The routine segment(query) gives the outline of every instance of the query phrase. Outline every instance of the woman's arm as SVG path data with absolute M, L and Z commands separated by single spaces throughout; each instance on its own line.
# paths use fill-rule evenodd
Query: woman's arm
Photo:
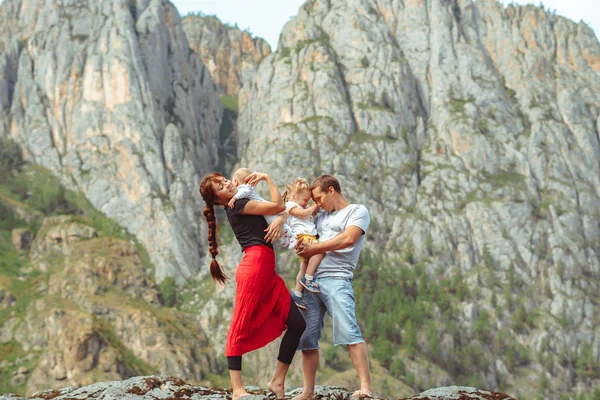
M 271 201 L 249 201 L 245 206 L 242 212 L 245 215 L 275 215 L 285 210 L 285 205 L 275 183 L 267 174 L 255 172 L 246 178 L 247 183 L 253 186 L 262 180 L 264 180 L 268 184 L 271 197 Z
M 283 225 L 287 220 L 289 216 L 287 212 L 281 212 L 278 216 L 265 230 L 266 234 L 264 239 L 268 242 L 273 242 L 278 240 L 281 236 L 283 232 Z

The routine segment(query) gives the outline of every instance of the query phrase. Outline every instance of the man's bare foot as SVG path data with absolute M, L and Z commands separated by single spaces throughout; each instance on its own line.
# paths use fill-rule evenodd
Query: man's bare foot
M 352 395 L 352 397 L 367 398 L 371 398 L 372 396 L 372 391 L 369 389 L 362 389 L 355 391 Z
M 302 392 L 297 396 L 292 399 L 293 400 L 313 400 L 314 398 L 314 393 L 306 393 Z
M 267 386 L 268 390 L 273 393 L 276 397 L 277 399 L 281 400 L 285 399 L 285 393 L 284 388 L 282 383 L 277 383 L 272 381 L 267 384 Z
M 250 396 L 250 392 L 249 394 L 245 389 L 241 389 L 237 390 L 234 390 L 232 394 L 232 400 L 237 400 L 246 396 Z

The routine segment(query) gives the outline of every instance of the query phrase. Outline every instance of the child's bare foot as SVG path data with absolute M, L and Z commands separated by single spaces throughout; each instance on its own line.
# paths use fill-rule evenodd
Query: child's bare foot
M 367 398 L 371 398 L 372 396 L 372 391 L 369 389 L 362 389 L 355 391 L 352 395 L 352 397 Z
M 306 393 L 302 392 L 297 396 L 292 399 L 293 400 L 313 400 L 314 398 L 314 393 Z
M 267 384 L 267 386 L 268 390 L 272 392 L 279 400 L 285 399 L 285 395 L 284 388 L 282 383 L 277 383 L 272 381 Z
M 237 390 L 234 390 L 232 394 L 232 400 L 237 400 L 245 396 L 250 396 L 250 392 L 249 394 L 245 389 L 241 389 Z

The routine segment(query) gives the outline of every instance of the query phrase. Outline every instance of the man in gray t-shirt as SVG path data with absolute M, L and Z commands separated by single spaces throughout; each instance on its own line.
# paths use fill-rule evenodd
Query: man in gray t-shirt
M 309 400 L 313 398 L 316 373 L 319 363 L 319 348 L 318 344 L 321 334 L 325 312 L 329 312 L 333 321 L 333 337 L 334 345 L 348 345 L 351 358 L 359 376 L 360 388 L 352 396 L 364 397 L 371 396 L 371 377 L 369 368 L 367 348 L 356 321 L 354 296 L 352 284 L 353 275 L 370 221 L 369 213 L 365 206 L 348 203 L 342 194 L 339 182 L 332 176 L 322 175 L 313 182 L 311 186 L 313 200 L 322 208 L 315 221 L 319 237 L 319 243 L 300 243 L 297 248 L 297 254 L 308 258 L 315 254 L 326 254 L 314 276 L 321 292 L 315 293 L 304 291 L 304 299 L 307 309 L 303 314 L 306 322 L 306 329 L 301 339 L 298 349 L 303 351 L 303 365 L 304 385 L 303 392 L 293 400 Z

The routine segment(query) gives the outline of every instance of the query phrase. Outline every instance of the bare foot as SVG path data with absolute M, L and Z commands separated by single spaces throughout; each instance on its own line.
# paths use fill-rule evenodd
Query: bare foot
M 355 391 L 352 395 L 352 397 L 367 398 L 371 398 L 372 396 L 372 391 L 369 389 L 362 389 Z
M 276 398 L 280 400 L 285 399 L 285 393 L 284 388 L 282 383 L 277 383 L 272 381 L 267 384 L 267 386 L 268 390 L 273 393 L 276 397 Z
M 302 392 L 297 396 L 292 399 L 293 400 L 313 400 L 314 397 L 314 393 L 306 393 Z
M 246 396 L 250 396 L 250 392 L 249 394 L 245 389 L 240 389 L 238 390 L 234 390 L 232 394 L 232 400 L 237 400 L 241 398 Z

